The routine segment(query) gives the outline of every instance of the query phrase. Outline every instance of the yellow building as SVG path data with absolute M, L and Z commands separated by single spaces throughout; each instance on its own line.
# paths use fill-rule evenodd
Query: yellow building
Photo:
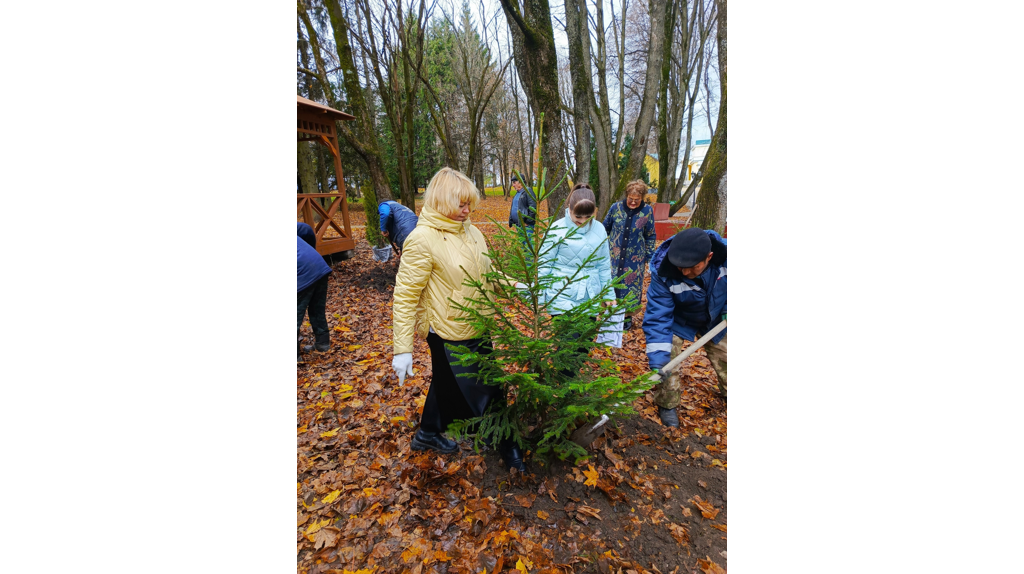
M 659 184 L 659 160 L 656 154 L 647 154 L 645 158 L 644 163 L 648 171 L 651 187 L 657 188 Z

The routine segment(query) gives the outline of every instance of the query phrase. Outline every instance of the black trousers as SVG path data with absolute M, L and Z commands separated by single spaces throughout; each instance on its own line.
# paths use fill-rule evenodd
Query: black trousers
M 491 352 L 491 342 L 486 339 L 474 339 L 463 341 L 447 341 L 431 331 L 427 337 L 432 363 L 432 379 L 424 406 L 420 427 L 425 433 L 439 433 L 445 431 L 450 423 L 458 419 L 467 419 L 482 415 L 492 400 L 505 400 L 501 386 L 486 385 L 473 376 L 477 371 L 476 366 L 463 366 L 452 364 L 459 359 L 444 343 L 449 343 L 465 346 L 475 352 L 486 353 Z
M 297 331 L 301 328 L 304 316 L 308 313 L 310 323 L 318 343 L 324 343 L 329 342 L 329 330 L 326 318 L 326 307 L 329 273 L 305 289 L 297 293 L 297 310 L 298 314 Z

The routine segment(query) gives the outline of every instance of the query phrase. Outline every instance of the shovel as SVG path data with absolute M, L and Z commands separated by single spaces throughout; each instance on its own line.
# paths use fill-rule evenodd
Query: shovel
M 659 382 L 670 374 L 685 360 L 719 333 L 726 328 L 726 321 L 722 321 L 698 340 L 661 368 L 650 378 Z M 610 419 L 607 415 L 602 415 L 590 423 L 576 430 L 570 437 L 573 442 L 585 448 L 603 433 L 605 426 Z

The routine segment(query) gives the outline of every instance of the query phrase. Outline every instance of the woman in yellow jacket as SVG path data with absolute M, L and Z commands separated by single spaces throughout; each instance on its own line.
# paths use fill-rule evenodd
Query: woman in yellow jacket
M 456 304 L 468 305 L 467 299 L 476 297 L 475 289 L 464 284 L 467 273 L 474 279 L 486 282 L 484 275 L 491 270 L 484 236 L 468 219 L 479 200 L 479 193 L 470 179 L 458 171 L 445 167 L 435 174 L 428 185 L 417 225 L 406 238 L 394 290 L 393 313 L 394 354 L 393 365 L 401 387 L 406 375 L 412 375 L 412 356 L 414 332 L 426 338 L 430 350 L 433 376 L 427 395 L 420 426 L 412 440 L 411 449 L 450 453 L 456 451 L 459 445 L 442 434 L 453 421 L 482 415 L 491 400 L 505 401 L 501 387 L 483 384 L 473 376 L 477 371 L 476 367 L 455 365 L 456 358 L 445 343 L 463 345 L 475 352 L 488 353 L 491 344 L 485 333 L 478 332 L 470 325 L 457 319 L 468 316 Z M 511 440 L 507 439 L 498 447 L 507 466 L 525 471 L 521 452 Z

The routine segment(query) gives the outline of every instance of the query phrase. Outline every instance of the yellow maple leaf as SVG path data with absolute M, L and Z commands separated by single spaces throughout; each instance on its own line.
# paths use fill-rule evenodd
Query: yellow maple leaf
M 593 465 L 588 465 L 589 469 L 588 471 L 583 471 L 583 474 L 588 478 L 584 483 L 585 486 L 596 486 L 597 483 L 598 473 L 594 468 Z
M 349 345 L 347 348 L 348 351 L 353 351 L 363 347 L 360 345 L 356 344 L 358 345 Z
M 297 429 L 298 434 L 304 433 L 307 432 L 308 428 L 307 429 L 307 424 L 303 424 L 302 426 Z
M 355 395 L 357 393 L 353 392 L 342 392 L 338 397 L 337 396 L 338 400 L 344 400 L 349 398 Z
M 340 429 L 338 428 L 333 429 L 333 430 L 321 433 L 319 437 L 324 438 L 332 437 L 337 435 Z
M 308 537 L 320 530 L 323 527 L 329 525 L 330 522 L 329 519 L 325 519 L 321 520 L 312 522 L 304 533 L 304 535 Z
M 435 551 L 434 556 L 435 560 L 442 562 L 450 561 L 452 557 L 449 557 L 445 551 L 439 550 L 440 551 Z
M 516 570 L 523 572 L 523 573 L 528 574 L 528 570 L 521 559 L 520 558 L 517 562 L 516 566 Z
M 393 425 L 394 424 L 401 421 L 405 421 L 407 417 L 401 416 L 393 416 L 395 417 L 391 417 L 390 421 Z
M 326 504 L 332 503 L 340 497 L 341 491 L 339 490 L 334 490 L 323 498 L 322 502 Z
M 541 519 L 546 521 L 549 517 L 549 513 L 546 512 L 542 510 L 538 510 L 537 512 L 537 516 Z
M 339 392 L 343 392 L 352 391 L 354 387 L 352 385 L 346 384 L 341 384 L 338 390 Z

